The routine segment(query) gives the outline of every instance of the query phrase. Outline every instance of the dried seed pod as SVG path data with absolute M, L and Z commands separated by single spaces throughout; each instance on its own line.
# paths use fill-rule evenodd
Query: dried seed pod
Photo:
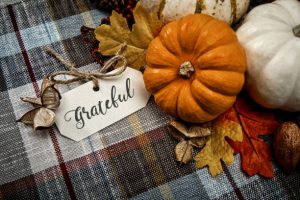
M 188 127 L 181 123 L 177 121 L 173 120 L 169 124 L 168 128 L 170 136 L 179 141 L 175 148 L 175 152 L 176 160 L 182 163 L 186 164 L 190 161 L 192 160 L 193 146 L 195 147 L 202 148 L 205 144 L 208 139 L 208 135 L 209 136 L 214 133 L 211 130 L 211 125 L 210 123 L 194 126 Z
M 186 164 L 192 160 L 193 156 L 193 147 L 190 143 L 189 145 L 189 141 L 183 140 L 177 144 L 175 148 L 175 152 L 176 160 L 181 162 L 182 163 Z
M 61 96 L 59 92 L 55 87 L 55 85 L 52 81 L 48 79 L 47 75 L 43 80 L 42 86 L 41 88 L 42 92 L 41 97 L 38 98 L 34 97 L 21 97 L 21 100 L 25 102 L 31 103 L 35 108 L 35 109 L 29 111 L 22 116 L 17 122 L 21 122 L 28 125 L 32 125 L 35 130 L 38 129 L 42 129 L 51 127 L 55 122 L 55 114 L 54 110 L 58 108 L 60 104 L 60 100 Z
M 42 88 L 41 87 L 42 92 L 41 99 L 42 105 L 47 108 L 54 110 L 59 107 L 60 103 L 61 96 L 59 92 L 55 87 L 55 84 L 50 80 L 49 81 L 48 77 L 47 77 L 43 79 Z
M 296 123 L 290 122 L 285 122 L 279 127 L 277 132 L 274 137 L 273 147 L 274 149 L 275 156 L 280 166 L 282 167 L 288 172 L 297 167 L 297 166 L 300 162 L 300 130 Z

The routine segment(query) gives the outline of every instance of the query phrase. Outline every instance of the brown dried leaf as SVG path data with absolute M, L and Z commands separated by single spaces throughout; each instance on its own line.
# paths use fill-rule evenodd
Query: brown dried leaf
M 45 90 L 46 91 L 42 94 L 42 98 L 41 96 L 43 106 L 45 106 L 47 108 L 54 110 L 59 107 L 60 103 L 60 95 L 58 91 L 53 87 L 50 87 Z
M 41 107 L 42 105 L 42 103 L 41 98 L 29 97 L 21 97 L 22 102 L 23 101 L 31 104 L 35 107 Z
M 25 102 L 31 103 L 36 108 L 26 113 L 18 120 L 16 121 L 29 125 L 33 125 L 33 126 L 35 130 L 37 129 L 48 128 L 54 124 L 55 120 L 55 113 L 51 109 L 55 110 L 59 105 L 60 103 L 60 99 L 61 97 L 59 92 L 54 86 L 56 85 L 52 81 L 47 78 L 49 77 L 45 77 L 43 80 L 42 87 L 41 86 L 42 93 L 41 98 L 26 97 L 22 97 L 21 100 Z
M 212 134 L 210 124 L 206 124 L 197 126 L 193 126 L 188 129 L 186 126 L 181 123 L 174 120 L 169 123 L 169 127 L 171 127 L 173 131 L 173 133 L 175 129 L 184 136 L 182 136 L 181 137 L 183 138 L 185 137 L 189 138 L 193 138 L 204 137 L 208 136 Z M 177 132 L 176 134 L 178 134 Z
M 204 137 L 208 136 L 212 134 L 211 128 L 209 127 L 193 126 L 188 130 L 188 134 L 186 136 L 190 138 Z
M 41 88 L 42 93 L 44 93 L 47 88 L 49 87 L 53 87 L 55 84 L 50 80 L 49 80 L 47 76 L 43 79 L 43 80 Z
M 34 115 L 33 120 L 33 126 L 35 130 L 37 129 L 48 128 L 52 126 L 55 122 L 55 114 L 52 110 L 42 107 L 38 109 Z
M 46 107 L 47 108 L 54 110 L 59 107 L 60 103 L 60 99 L 61 97 L 59 91 L 54 87 L 54 83 L 50 80 L 48 78 L 44 78 L 42 85 L 42 93 L 41 97 L 42 105 Z
M 36 114 L 40 108 L 35 108 L 37 109 L 34 109 L 30 111 L 29 111 L 23 115 L 20 119 L 17 120 L 17 122 L 21 122 L 27 125 L 33 125 L 34 121 L 34 118 Z
M 186 164 L 190 161 L 191 161 L 193 157 L 192 156 L 192 152 L 193 148 L 189 141 L 184 140 L 177 144 L 175 150 L 176 160 L 182 163 Z
M 179 141 L 180 141 L 184 140 L 185 136 L 185 135 L 181 133 L 188 130 L 187 129 L 183 124 L 182 124 L 178 122 L 173 120 L 173 121 L 170 122 L 168 126 L 169 134 L 175 139 Z
M 48 128 L 52 126 L 54 124 L 55 120 L 55 114 L 52 110 L 42 107 L 40 107 L 32 110 L 24 114 L 17 122 L 21 122 L 27 125 L 33 125 L 34 129 Z
M 203 137 L 199 138 L 193 138 L 189 140 L 189 141 L 191 145 L 196 147 L 201 148 L 205 145 L 208 139 L 208 137 Z
M 173 127 L 180 132 L 184 134 L 186 134 L 188 130 L 188 128 L 183 124 L 177 121 L 174 120 L 170 122 L 169 125 Z
M 213 134 L 212 128 L 210 123 L 205 124 L 197 126 L 195 125 L 189 128 L 189 129 L 183 124 L 174 120 L 169 123 L 168 129 L 169 134 L 174 138 L 179 141 L 180 141 L 177 145 L 175 149 L 175 152 L 176 160 L 186 164 L 188 162 L 192 159 L 192 152 L 193 146 L 200 148 L 201 148 L 205 145 L 208 140 L 209 136 Z

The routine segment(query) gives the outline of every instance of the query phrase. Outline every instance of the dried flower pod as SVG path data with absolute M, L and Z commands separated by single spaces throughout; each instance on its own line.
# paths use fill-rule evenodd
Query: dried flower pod
M 282 167 L 288 172 L 297 167 L 297 166 L 300 162 L 300 130 L 296 123 L 290 122 L 286 122 L 282 124 L 281 124 L 277 132 L 274 137 L 273 147 L 274 149 L 275 156 L 280 166 Z
M 21 97 L 21 100 L 25 102 L 30 103 L 33 105 L 34 109 L 29 111 L 22 116 L 17 122 L 21 122 L 28 125 L 32 125 L 35 130 L 38 129 L 42 129 L 51 127 L 55 122 L 55 114 L 54 110 L 58 108 L 60 104 L 60 100 L 61 96 L 59 92 L 55 87 L 55 84 L 46 76 L 43 80 L 41 89 L 42 93 L 40 98 L 32 97 Z
M 43 79 L 42 88 L 41 87 L 42 92 L 41 99 L 42 105 L 46 107 L 47 108 L 54 110 L 59 107 L 60 103 L 61 96 L 59 92 L 55 87 L 55 84 L 50 80 L 47 77 Z
M 193 157 L 192 152 L 193 154 L 193 146 L 195 147 L 202 148 L 205 144 L 208 138 L 211 134 L 213 134 L 210 123 L 208 123 L 200 125 L 188 127 L 181 123 L 177 121 L 171 121 L 168 127 L 170 136 L 179 141 L 180 142 L 176 145 L 175 152 L 176 160 L 182 163 L 186 164 L 190 161 L 191 161 Z

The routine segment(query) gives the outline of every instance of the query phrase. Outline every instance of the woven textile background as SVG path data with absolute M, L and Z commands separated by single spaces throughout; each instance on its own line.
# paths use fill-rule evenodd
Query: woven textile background
M 33 132 L 32 128 L 14 121 L 32 107 L 20 101 L 19 96 L 26 96 L 39 95 L 39 86 L 44 75 L 50 72 L 64 69 L 64 67 L 44 53 L 43 48 L 50 47 L 62 54 L 83 69 L 95 69 L 97 65 L 90 56 L 89 49 L 80 35 L 80 26 L 85 25 L 95 28 L 106 14 L 94 9 L 92 5 L 86 0 L 45 0 L 1 1 L 0 6 L 0 181 L 0 199 L 125 199 L 129 198 L 138 199 L 286 199 L 300 199 L 300 174 L 299 170 L 287 176 L 276 167 L 275 176 L 271 181 L 258 176 L 248 177 L 241 170 L 241 163 L 239 154 L 235 158 L 235 163 L 231 166 L 223 166 L 225 172 L 214 178 L 209 175 L 208 169 L 196 170 L 193 163 L 186 165 L 179 165 L 174 158 L 174 149 L 176 142 L 168 136 L 166 126 L 171 118 L 160 111 L 151 99 L 145 108 L 101 131 L 77 143 L 60 135 L 56 127 L 49 130 Z M 60 87 L 61 92 L 66 91 L 77 85 Z

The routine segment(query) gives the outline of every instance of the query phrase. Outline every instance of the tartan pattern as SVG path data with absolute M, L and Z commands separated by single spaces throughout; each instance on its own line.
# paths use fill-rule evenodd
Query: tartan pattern
M 11 1 L 16 3 L 9 6 L 5 1 L 0 4 L 0 141 L 0 199 L 156 199 L 298 199 L 300 195 L 300 174 L 299 170 L 287 175 L 276 167 L 275 177 L 271 180 L 267 180 L 258 176 L 248 177 L 241 170 L 241 160 L 239 154 L 235 158 L 235 163 L 231 166 L 223 166 L 225 172 L 214 178 L 210 176 L 207 169 L 196 170 L 193 163 L 186 165 L 181 165 L 174 160 L 174 149 L 176 142 L 168 136 L 166 125 L 172 118 L 159 111 L 152 98 L 146 107 L 134 114 L 77 143 L 61 136 L 56 127 L 49 130 L 35 132 L 30 128 L 14 121 L 32 107 L 20 101 L 19 96 L 26 96 L 39 95 L 39 86 L 44 75 L 53 71 L 62 70 L 63 66 L 43 52 L 43 48 L 50 47 L 61 53 L 83 69 L 94 69 L 98 67 L 89 54 L 89 48 L 83 43 L 79 30 L 82 24 L 95 27 L 106 14 L 94 9 L 90 2 L 86 0 L 28 0 L 24 1 Z M 74 84 L 60 87 L 62 92 L 72 89 L 79 84 Z

